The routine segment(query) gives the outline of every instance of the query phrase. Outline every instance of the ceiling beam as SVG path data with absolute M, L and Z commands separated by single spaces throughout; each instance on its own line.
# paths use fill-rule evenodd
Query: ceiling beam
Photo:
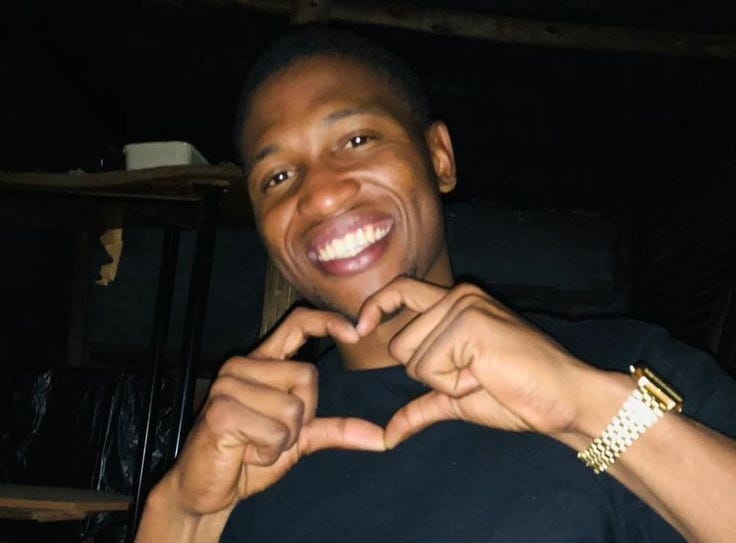
M 363 3 L 354 1 L 344 2 L 334 1 L 325 5 L 318 0 L 311 0 L 315 9 L 320 8 L 320 18 L 351 23 L 386 26 L 446 35 L 489 40 L 497 42 L 567 48 L 662 55 L 708 57 L 726 59 L 736 58 L 736 36 L 727 34 L 714 34 L 644 30 L 626 27 L 534 20 L 517 17 L 498 16 L 486 13 L 431 8 L 382 2 Z M 270 13 L 292 14 L 292 3 L 288 0 L 202 0 L 219 5 L 239 5 Z
M 290 24 L 300 24 L 314 22 L 324 22 L 328 20 L 331 7 L 331 0 L 292 0 Z

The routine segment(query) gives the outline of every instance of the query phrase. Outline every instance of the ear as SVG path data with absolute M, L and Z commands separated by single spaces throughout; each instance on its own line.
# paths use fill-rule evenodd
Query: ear
M 453 149 L 448 129 L 445 123 L 441 121 L 434 121 L 426 131 L 425 135 L 427 146 L 437 178 L 440 192 L 447 193 L 453 190 L 456 184 L 456 169 Z

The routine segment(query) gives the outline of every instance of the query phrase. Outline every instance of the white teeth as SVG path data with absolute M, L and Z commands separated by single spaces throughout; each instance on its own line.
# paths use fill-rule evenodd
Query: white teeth
M 333 240 L 318 250 L 318 260 L 322 262 L 353 257 L 381 239 L 389 232 L 389 227 L 380 228 L 373 225 L 368 225 L 365 229 L 361 228 L 347 234 L 341 238 Z

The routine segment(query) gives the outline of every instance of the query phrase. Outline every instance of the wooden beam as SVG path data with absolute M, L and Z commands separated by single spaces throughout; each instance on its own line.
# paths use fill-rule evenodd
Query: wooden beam
M 331 4 L 331 0 L 293 0 L 290 21 L 291 24 L 302 24 L 312 22 L 323 22 L 328 20 L 330 11 Z
M 430 8 L 381 2 L 333 2 L 329 9 L 329 20 L 393 27 L 439 34 L 481 39 L 507 43 L 579 49 L 680 56 L 697 56 L 727 59 L 736 58 L 736 36 L 725 34 L 714 34 L 660 31 L 611 26 L 534 20 L 517 17 L 498 16 L 486 13 Z M 209 0 L 219 4 L 236 4 L 267 12 L 289 14 L 292 6 L 288 0 Z

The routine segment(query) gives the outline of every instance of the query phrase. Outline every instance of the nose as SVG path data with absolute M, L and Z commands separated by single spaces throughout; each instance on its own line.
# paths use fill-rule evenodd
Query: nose
M 320 216 L 326 216 L 334 213 L 344 207 L 347 202 L 360 191 L 360 183 L 350 172 L 327 164 L 317 166 L 312 166 L 304 175 L 304 179 L 300 188 L 300 194 L 298 202 L 298 209 L 301 213 Z

